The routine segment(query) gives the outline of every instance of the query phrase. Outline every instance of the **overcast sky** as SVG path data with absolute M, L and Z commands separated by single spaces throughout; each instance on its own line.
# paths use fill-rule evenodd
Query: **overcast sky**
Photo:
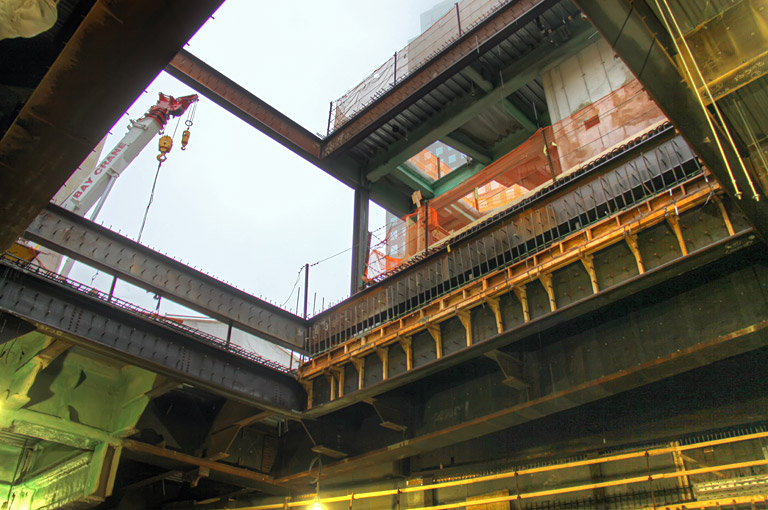
M 251 293 L 281 304 L 288 298 L 300 267 L 351 248 L 352 190 L 203 97 L 198 106 L 188 150 L 179 150 L 183 119 L 167 161 L 163 165 L 141 242 L 205 271 Z M 391 0 L 380 2 L 355 0 L 256 2 L 249 0 L 228 0 L 190 41 L 186 49 L 311 131 L 325 134 L 330 101 L 342 96 L 419 33 L 419 15 L 438 0 Z M 136 239 L 157 167 L 157 139 L 144 150 L 118 180 L 97 221 Z M 350 251 L 310 268 L 310 313 L 317 293 L 316 308 L 349 295 Z M 125 133 L 129 118 L 139 118 L 155 102 L 160 91 L 177 97 L 195 92 L 162 72 L 113 128 L 104 150 L 109 151 Z M 151 294 L 120 284 L 116 295 L 154 309 Z M 78 264 L 70 276 L 89 284 L 97 272 Z M 371 230 L 384 223 L 383 211 L 372 205 Z M 99 288 L 108 289 L 112 278 L 102 274 L 92 280 Z M 182 308 L 163 301 L 161 312 L 180 313 Z M 295 292 L 284 308 L 296 310 Z M 172 135 L 177 124 L 174 118 L 165 131 Z

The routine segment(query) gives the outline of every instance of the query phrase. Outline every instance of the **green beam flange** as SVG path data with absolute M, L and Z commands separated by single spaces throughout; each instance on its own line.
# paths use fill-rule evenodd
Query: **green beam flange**
M 480 172 L 486 166 L 478 162 L 471 162 L 460 167 L 442 177 L 433 183 L 433 187 L 436 197 L 452 189 L 465 180 Z
M 431 198 L 435 196 L 435 194 L 431 183 L 428 179 L 429 177 L 420 172 L 409 167 L 405 164 L 397 165 L 396 171 L 392 175 L 400 181 L 407 185 L 411 189 L 421 191 L 424 198 Z
M 467 136 L 460 132 L 454 131 L 453 133 L 443 136 L 440 140 L 463 153 L 471 157 L 473 160 L 486 165 L 490 164 L 493 160 L 493 156 L 488 150 L 481 147 Z

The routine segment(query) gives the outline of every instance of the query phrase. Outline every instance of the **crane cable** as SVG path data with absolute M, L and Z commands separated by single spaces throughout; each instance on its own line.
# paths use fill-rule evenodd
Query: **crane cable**
M 140 229 L 137 240 L 138 244 L 141 242 L 141 238 L 147 221 L 148 213 L 153 202 L 154 195 L 157 182 L 159 174 L 163 161 L 159 161 L 152 188 L 148 203 L 145 211 Z
M 171 150 L 172 144 L 168 146 L 167 151 L 163 151 L 162 138 L 161 139 L 161 155 L 157 158 L 159 162 L 155 176 L 148 203 L 142 221 L 137 240 L 140 243 L 146 223 L 148 215 L 148 213 L 153 202 L 156 186 L 162 164 L 165 160 L 165 154 Z M 194 115 L 196 111 L 197 102 L 194 102 L 187 114 L 187 120 L 184 122 L 188 129 L 193 123 Z M 175 137 L 181 120 L 181 116 L 179 116 L 172 136 L 171 141 Z M 182 150 L 185 149 L 186 143 L 182 142 Z M 189 134 L 187 129 L 186 132 L 186 140 L 188 140 Z M 160 133 L 161 134 L 165 133 L 163 128 Z

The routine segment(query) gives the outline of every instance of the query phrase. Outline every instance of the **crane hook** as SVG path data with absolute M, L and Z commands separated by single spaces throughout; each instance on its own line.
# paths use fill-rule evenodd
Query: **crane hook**
M 166 154 L 170 152 L 172 148 L 173 144 L 172 138 L 168 135 L 165 135 L 160 138 L 159 143 L 159 149 L 160 153 L 157 157 L 157 161 L 164 162 L 167 158 Z

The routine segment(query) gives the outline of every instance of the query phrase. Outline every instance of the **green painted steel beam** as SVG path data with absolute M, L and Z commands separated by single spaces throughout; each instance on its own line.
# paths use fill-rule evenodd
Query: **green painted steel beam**
M 530 132 L 523 130 L 511 134 L 497 143 L 493 149 L 494 160 L 495 160 L 505 155 L 526 141 L 531 136 Z
M 503 70 L 501 84 L 489 92 L 479 97 L 465 96 L 453 102 L 426 122 L 412 131 L 407 139 L 394 144 L 391 149 L 370 162 L 366 176 L 369 181 L 375 182 L 394 170 L 397 166 L 436 140 L 454 131 L 473 118 L 536 78 L 545 67 L 555 61 L 584 47 L 595 32 L 587 22 L 578 21 L 573 24 L 571 40 L 558 46 L 547 41 L 531 52 Z
M 467 179 L 473 176 L 486 167 L 484 165 L 478 162 L 472 162 L 462 166 L 442 177 L 433 183 L 433 187 L 436 197 L 452 189 Z
M 481 147 L 467 136 L 460 132 L 455 131 L 452 133 L 441 137 L 441 141 L 469 156 L 474 160 L 485 165 L 490 164 L 493 160 L 492 154 L 487 150 Z
M 520 108 L 507 98 L 504 98 L 501 103 L 505 111 L 515 119 L 527 132 L 531 133 L 535 132 L 538 128 L 537 126 Z
M 370 184 L 370 199 L 381 206 L 386 210 L 397 216 L 403 216 L 411 211 L 412 204 L 410 196 L 404 193 L 393 184 L 380 179 L 378 182 Z
M 435 197 L 453 189 L 467 179 L 475 175 L 488 166 L 476 160 L 462 166 L 433 182 L 431 186 Z M 495 160 L 517 147 L 528 139 L 530 135 L 527 131 L 519 131 L 510 135 L 495 145 L 491 161 Z
M 489 92 L 493 90 L 494 84 L 489 80 L 483 77 L 479 71 L 471 66 L 469 66 L 463 70 L 462 69 L 462 74 L 476 85 L 485 92 Z
M 446 134 L 457 129 L 487 107 L 491 102 L 477 102 L 468 95 L 454 101 L 410 133 L 408 139 L 395 144 L 392 149 L 369 163 L 370 170 L 366 176 L 373 183 L 393 171 L 397 166 Z
M 535 132 L 537 128 L 536 124 L 508 98 L 503 98 L 501 103 L 507 113 L 513 117 L 523 128 L 530 132 Z M 492 91 L 494 87 L 492 82 L 484 78 L 474 67 L 469 67 L 463 71 L 463 74 L 482 90 L 487 93 Z
M 501 100 L 501 103 L 507 113 L 513 117 L 523 128 L 532 133 L 536 131 L 538 127 L 524 112 L 507 97 Z M 484 78 L 478 70 L 471 66 L 461 72 L 484 92 L 489 92 L 493 90 L 494 86 L 492 82 Z
M 421 191 L 424 198 L 431 198 L 435 196 L 434 191 L 428 177 L 422 173 L 409 167 L 405 163 L 397 166 L 396 170 L 392 174 L 396 179 L 405 184 L 411 189 Z

